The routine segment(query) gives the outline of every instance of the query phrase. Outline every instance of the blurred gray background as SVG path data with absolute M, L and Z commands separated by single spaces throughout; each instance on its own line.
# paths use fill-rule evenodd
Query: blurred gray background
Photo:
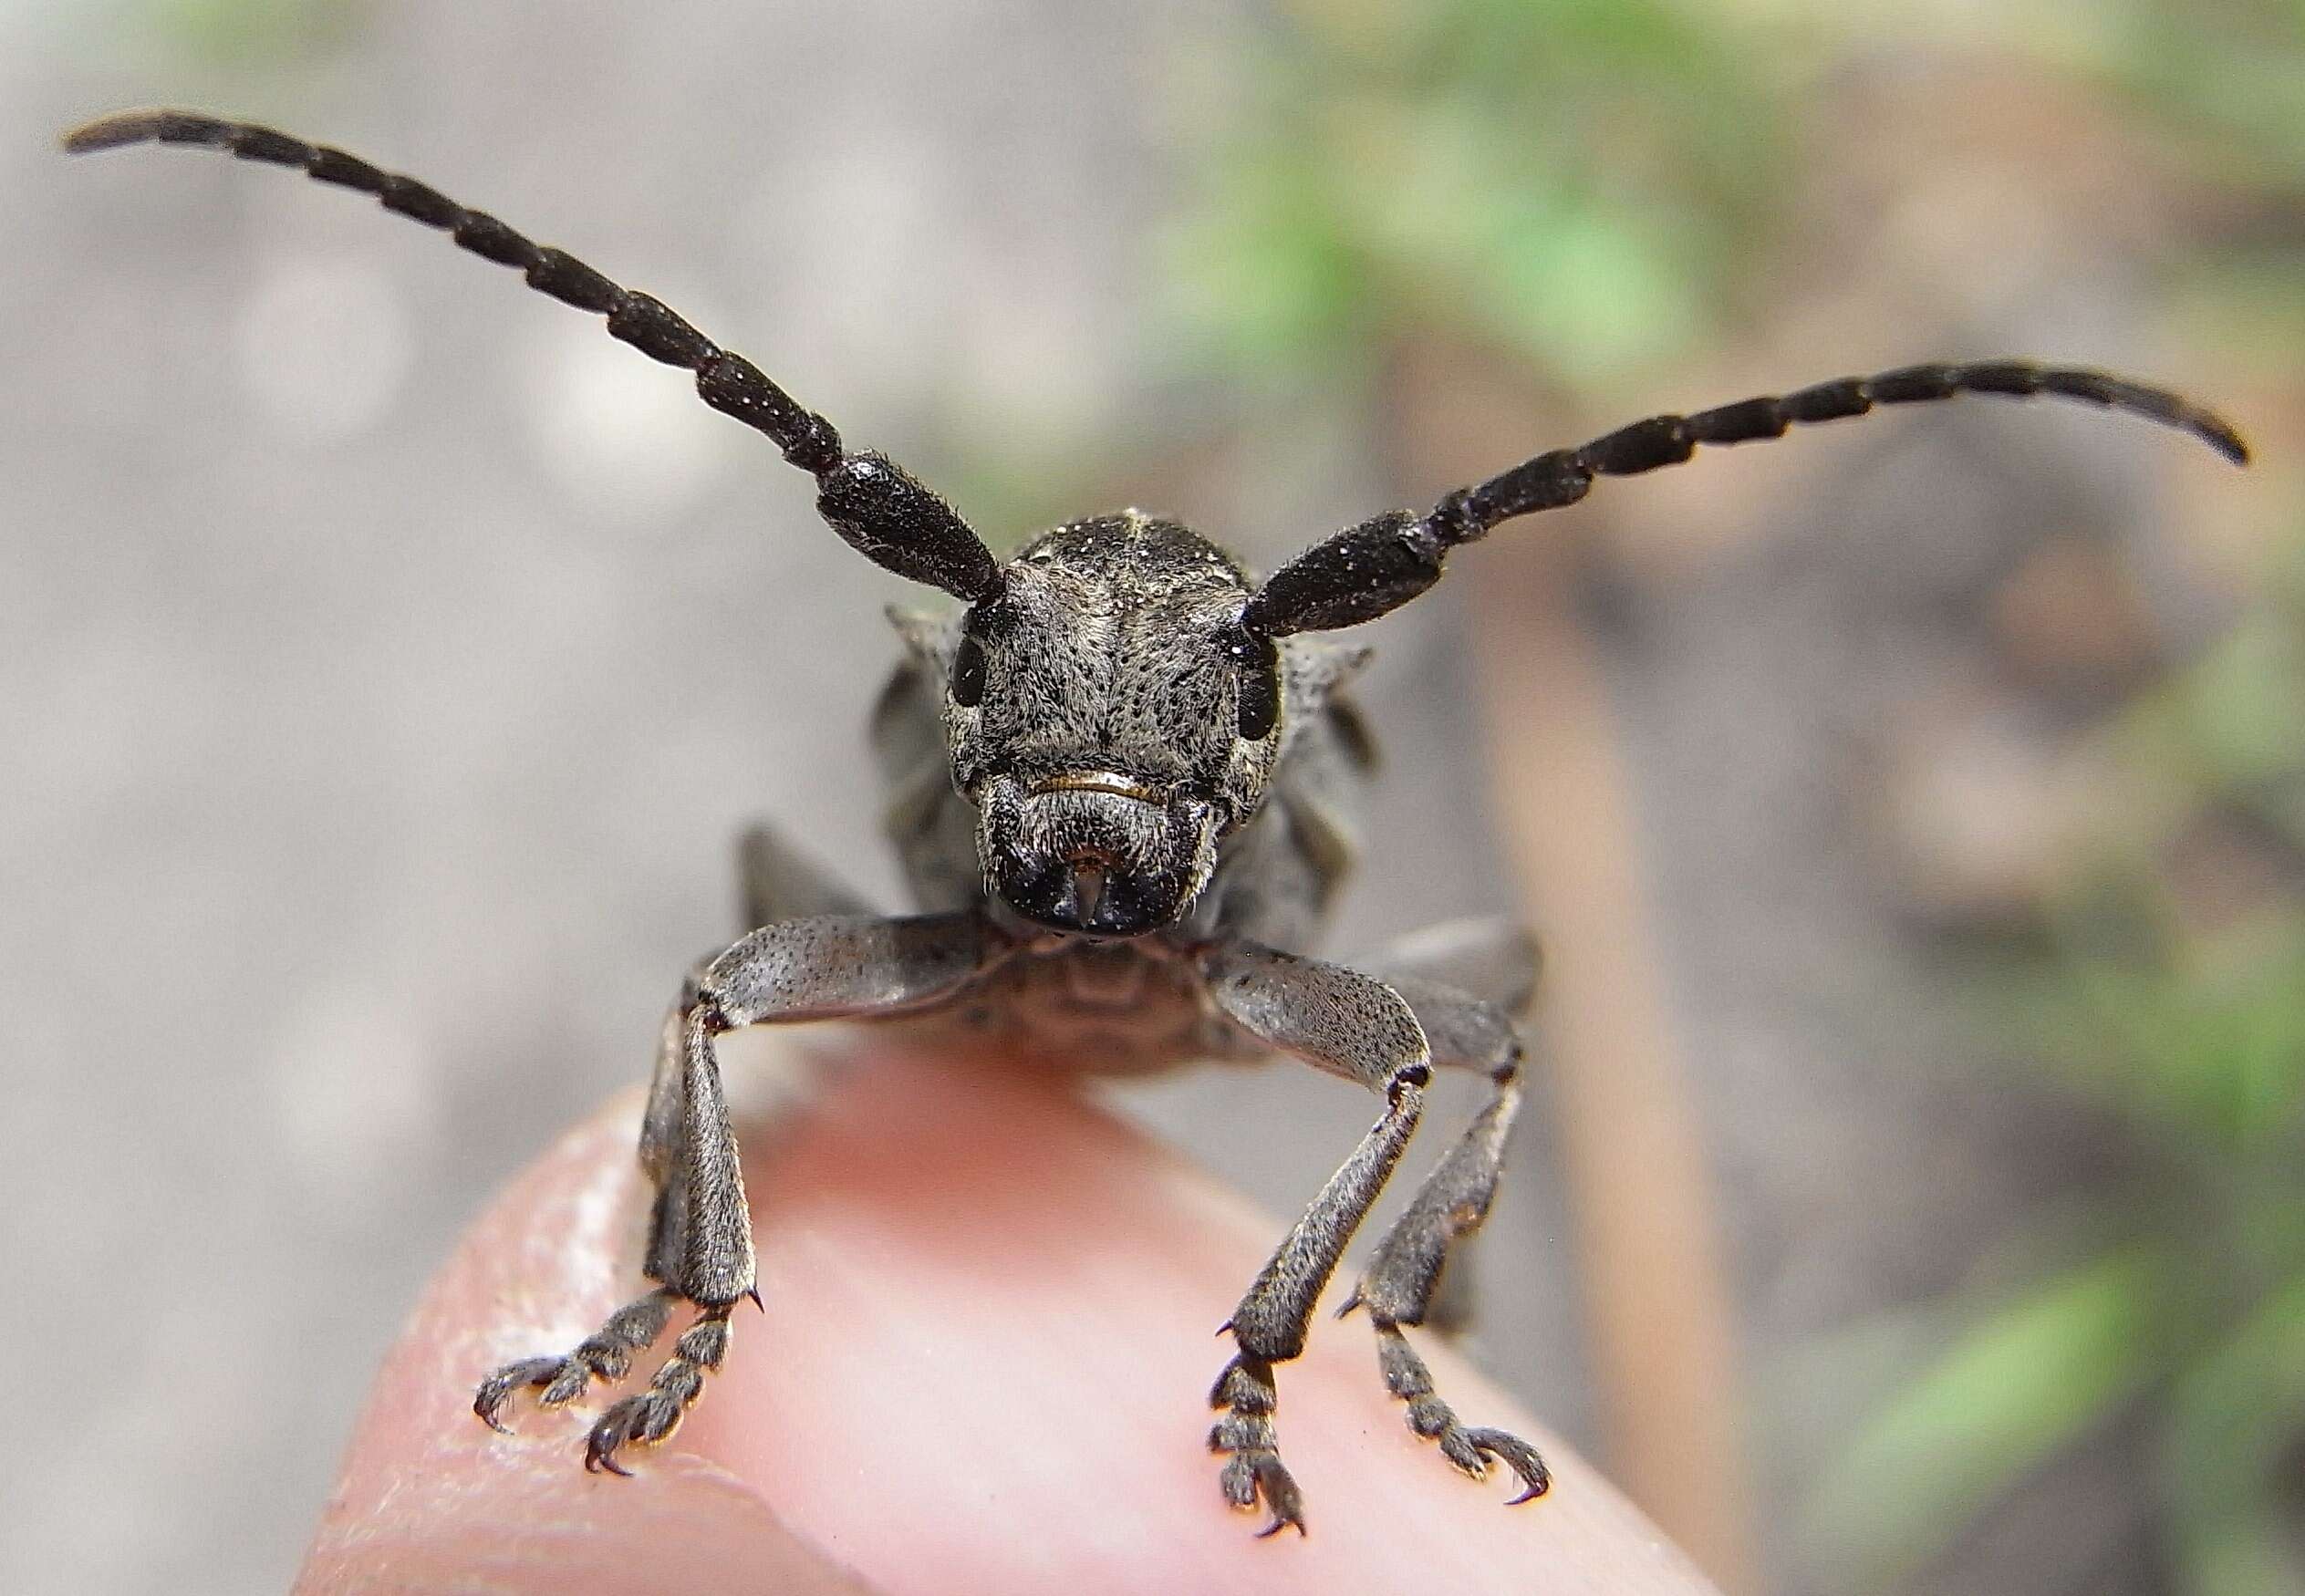
M 2154 267 L 2231 216 L 2136 197 L 2122 119 L 2040 112 L 2058 136 L 2005 170 L 1934 139 L 1947 35 L 1847 49 L 1803 80 L 1821 106 L 1865 107 L 1891 153 L 1802 180 L 1735 266 L 1743 301 L 1653 304 L 1612 347 L 1583 319 L 1548 334 L 1592 366 L 1531 368 L 1438 272 L 1327 337 L 1378 353 L 1334 365 L 1207 330 L 1178 277 L 1260 303 L 1256 253 L 1199 254 L 1220 175 L 1247 108 L 1353 61 L 1396 6 L 825 4 L 481 8 L 420 0 L 19 4 L 0 22 L 0 1201 L 29 1423 L 0 1469 L 0 1590 L 241 1591 L 286 1581 L 372 1366 L 431 1267 L 485 1196 L 594 1100 L 645 1073 L 658 1016 L 687 961 L 732 928 L 731 838 L 765 814 L 891 903 L 859 726 L 895 652 L 878 608 L 912 592 L 850 554 L 812 517 L 807 480 L 594 324 L 358 199 L 204 154 L 142 150 L 67 162 L 54 134 L 108 109 L 174 102 L 268 121 L 415 175 L 660 296 L 843 427 L 944 487 L 1000 546 L 1060 515 L 1133 503 L 1182 516 L 1263 565 L 1343 523 L 1641 414 L 1930 356 L 2046 350 L 2206 386 L 2294 438 L 2293 384 L 2186 352 L 2245 345 L 2225 323 L 2168 319 Z M 1849 1432 L 1948 1332 L 1882 1314 L 1955 1287 L 2020 1211 L 2122 1160 L 2103 1119 L 1990 1072 L 1951 990 L 2023 907 L 2076 776 L 2065 731 L 2206 648 L 2246 605 L 2274 502 L 2136 425 L 1982 406 L 1706 467 L 1574 522 L 1547 557 L 1497 546 L 1372 638 L 1382 651 L 1361 696 L 1391 753 L 1368 830 L 1377 841 L 1331 948 L 1353 952 L 1438 917 L 1521 906 L 1520 865 L 1557 947 L 1593 904 L 1545 887 L 1548 859 L 1622 849 L 1596 919 L 1642 926 L 1633 1031 L 1662 1038 L 1695 1153 L 1564 1175 L 1551 1106 L 1533 1115 L 1481 1259 L 1483 1362 L 1643 1492 L 1642 1441 L 1595 1394 L 1564 1195 L 1685 1182 L 1707 1206 L 1687 1321 L 1729 1326 L 1734 1482 L 1696 1507 L 1646 1498 L 1734 1587 L 2175 1590 L 2118 1415 L 1988 1518 L 1925 1540 L 1942 1562 L 1874 1562 L 1802 1517 Z M 1353 1093 L 1284 1068 L 1132 1089 L 1125 1107 L 1286 1213 L 1325 1177 L 1366 1116 Z M 1492 731 L 1561 715 L 1602 771 L 1614 845 L 1491 818 Z M 1492 663 L 1540 633 L 1585 674 L 1556 704 Z M 2031 690 L 2119 625 L 2143 639 L 2051 692 Z M 1988 70 L 1954 82 L 1988 110 L 2034 102 Z M 1480 229 L 1437 201 L 1385 238 Z M 2062 232 L 2028 181 L 2095 220 Z

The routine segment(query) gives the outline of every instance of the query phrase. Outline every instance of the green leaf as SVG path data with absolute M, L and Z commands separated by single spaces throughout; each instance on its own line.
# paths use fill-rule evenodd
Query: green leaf
M 2305 1276 L 2269 1295 L 2227 1339 L 2191 1364 L 2173 1385 L 2165 1470 L 2181 1570 L 2187 1590 L 2202 1596 L 2272 1596 L 2305 1588 L 2305 1570 L 2283 1526 L 2283 1469 L 2305 1425 Z
M 1810 1537 L 1830 1566 L 1885 1582 L 1911 1571 L 1945 1549 L 1977 1516 L 2051 1454 L 2113 1415 L 2149 1383 L 2154 1369 L 2155 1301 L 2169 1263 L 2153 1249 L 2130 1247 L 2049 1280 L 2030 1295 L 2003 1306 L 1956 1342 L 1880 1413 L 1827 1472 L 1806 1515 Z

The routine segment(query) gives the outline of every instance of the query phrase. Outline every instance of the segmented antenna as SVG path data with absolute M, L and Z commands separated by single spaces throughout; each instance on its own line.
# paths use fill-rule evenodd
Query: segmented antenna
M 1398 511 L 1361 523 L 1309 549 L 1280 571 L 1251 598 L 1242 619 L 1251 630 L 1269 636 L 1355 625 L 1388 612 L 1432 585 L 1448 551 L 1481 537 L 1504 520 L 1571 505 L 1587 496 L 1596 477 L 1635 474 L 1687 461 L 1699 445 L 1726 445 L 1781 437 L 1791 426 L 1863 416 L 1875 407 L 1935 401 L 1969 393 L 2020 398 L 2048 395 L 2134 413 L 2196 436 L 2238 466 L 2248 462 L 2248 447 L 2232 426 L 2213 413 L 2165 390 L 2094 370 L 1997 360 L 1967 364 L 1926 364 L 1813 385 L 1782 396 L 1762 396 L 1690 414 L 1656 415 L 1575 448 L 1548 451 L 1472 487 L 1451 491 L 1423 516 Z
M 722 349 L 655 297 L 623 287 L 562 250 L 535 244 L 493 215 L 464 207 L 415 179 L 385 171 L 339 149 L 307 142 L 271 128 L 176 109 L 136 109 L 99 119 L 63 135 L 64 149 L 76 154 L 146 142 L 212 148 L 243 160 L 299 169 L 313 180 L 373 195 L 384 208 L 448 233 L 456 244 L 487 260 L 520 270 L 529 285 L 565 303 L 607 317 L 607 331 L 655 360 L 690 371 L 704 402 L 766 435 L 790 461 L 818 479 L 820 513 L 855 547 L 888 568 L 974 601 L 999 585 L 998 565 L 957 513 L 896 465 L 875 453 L 848 453 L 831 422 L 801 405 L 744 358 Z

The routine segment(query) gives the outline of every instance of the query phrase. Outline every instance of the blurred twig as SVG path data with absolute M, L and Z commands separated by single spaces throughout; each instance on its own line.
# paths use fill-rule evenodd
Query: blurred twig
M 1548 935 L 1545 1014 L 1591 1346 L 1613 1473 L 1728 1591 L 1761 1588 L 1750 1521 L 1739 1379 L 1705 1141 L 1688 1091 L 1684 1053 L 1670 1027 L 1640 885 L 1646 876 L 1631 818 L 1637 808 L 1616 748 L 1614 719 L 1590 643 L 1566 601 L 1573 589 L 1563 548 L 1521 549 L 1517 579 L 1486 585 L 1480 601 L 1485 706 L 1496 798 L 1508 845 L 1539 924 Z

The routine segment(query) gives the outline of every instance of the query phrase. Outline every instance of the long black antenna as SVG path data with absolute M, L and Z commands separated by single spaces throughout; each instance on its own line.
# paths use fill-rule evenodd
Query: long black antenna
M 147 142 L 212 148 L 247 161 L 300 169 L 313 180 L 373 195 L 387 209 L 448 233 L 456 244 L 488 260 L 519 269 L 530 286 L 576 307 L 606 316 L 607 332 L 655 360 L 691 371 L 703 401 L 768 436 L 789 461 L 818 479 L 820 513 L 852 545 L 888 569 L 974 602 L 999 586 L 998 566 L 982 543 L 950 507 L 898 467 L 875 453 L 848 453 L 831 422 L 801 405 L 744 358 L 722 349 L 655 297 L 621 286 L 562 250 L 535 244 L 491 214 L 462 206 L 418 180 L 385 171 L 339 149 L 307 142 L 271 128 L 176 109 L 134 109 L 99 119 L 63 135 L 65 150 L 82 153 Z
M 1791 426 L 1862 416 L 1876 407 L 1940 400 L 1968 393 L 2019 398 L 2049 396 L 2127 411 L 2195 435 L 2238 466 L 2248 463 L 2248 447 L 2231 425 L 2206 409 L 2166 390 L 2094 370 L 1998 360 L 1968 364 L 1926 364 L 1813 385 L 1785 395 L 1759 397 L 1687 415 L 1664 414 L 1634 423 L 1573 449 L 1550 451 L 1470 488 L 1451 491 L 1424 515 L 1395 511 L 1345 529 L 1303 553 L 1274 575 L 1250 602 L 1242 620 L 1251 632 L 1271 636 L 1349 626 L 1375 618 L 1408 601 L 1438 579 L 1446 554 L 1511 518 L 1567 506 L 1586 497 L 1596 477 L 1635 474 L 1689 461 L 1698 447 L 1781 438 Z

